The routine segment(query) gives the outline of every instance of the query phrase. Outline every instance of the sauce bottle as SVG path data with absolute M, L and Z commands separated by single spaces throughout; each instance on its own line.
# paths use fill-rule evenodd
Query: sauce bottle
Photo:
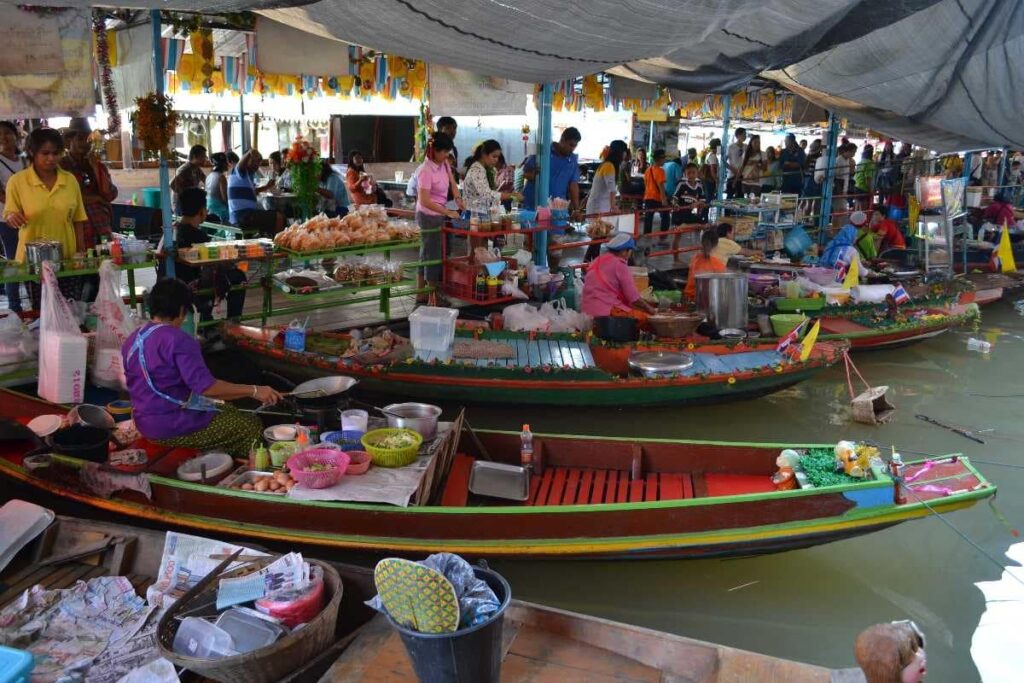
M 295 425 L 296 433 L 296 443 L 297 451 L 304 450 L 309 444 L 309 438 L 306 430 L 298 424 Z
M 486 278 L 483 273 L 483 271 L 478 271 L 475 281 L 475 294 L 478 299 L 483 300 L 487 298 L 487 287 Z
M 529 424 L 524 424 L 521 433 L 521 463 L 522 467 L 529 469 L 533 467 L 533 438 Z
M 890 475 L 894 480 L 894 503 L 898 505 L 907 504 L 906 492 L 903 485 L 904 466 L 900 454 L 894 452 L 889 463 L 889 471 Z

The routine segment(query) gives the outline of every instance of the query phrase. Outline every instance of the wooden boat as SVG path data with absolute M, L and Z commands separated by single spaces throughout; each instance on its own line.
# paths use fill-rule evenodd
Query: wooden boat
M 904 322 L 892 322 L 888 320 L 875 320 L 866 315 L 856 316 L 834 316 L 826 315 L 819 318 L 821 325 L 819 340 L 841 340 L 849 342 L 851 351 L 870 350 L 906 346 L 932 338 L 973 320 L 978 316 L 977 307 L 969 304 L 954 306 L 950 308 L 921 308 L 911 307 L 900 311 L 910 318 Z
M 544 468 L 532 477 L 523 503 L 500 502 L 470 494 L 468 484 L 475 462 L 490 459 L 505 464 L 519 464 L 519 433 L 493 431 L 445 448 L 432 459 L 416 504 L 408 507 L 329 501 L 300 501 L 293 498 L 181 481 L 174 476 L 179 464 L 195 454 L 191 450 L 151 448 L 146 471 L 150 498 L 134 490 L 120 490 L 107 499 L 88 490 L 82 482 L 83 460 L 53 455 L 49 466 L 28 469 L 22 459 L 31 444 L 17 441 L 2 442 L 0 475 L 54 501 L 69 500 L 135 520 L 179 527 L 207 535 L 263 539 L 307 546 L 409 554 L 445 551 L 477 556 L 568 558 L 651 558 L 747 555 L 809 546 L 863 534 L 913 519 L 969 506 L 996 491 L 966 459 L 958 456 L 907 464 L 910 492 L 907 504 L 893 504 L 894 482 L 884 471 L 874 472 L 871 479 L 835 486 L 775 491 L 770 479 L 780 450 L 794 445 L 535 435 L 534 450 Z M 0 417 L 24 419 L 57 411 L 54 405 L 5 391 L 0 394 Z
M 533 335 L 496 331 L 479 337 L 509 345 L 514 357 L 451 362 L 434 360 L 420 361 L 408 357 L 375 364 L 360 364 L 351 359 L 312 352 L 295 353 L 284 349 L 280 330 L 229 325 L 223 331 L 224 341 L 240 350 L 262 368 L 296 381 L 338 373 L 360 379 L 359 389 L 371 393 L 436 400 L 531 405 L 622 406 L 720 402 L 751 398 L 775 392 L 804 380 L 838 361 L 846 347 L 842 342 L 817 343 L 808 361 L 799 361 L 794 350 L 784 353 L 777 352 L 774 344 L 750 344 L 742 347 L 710 342 L 697 349 L 684 342 L 671 346 L 657 345 L 656 350 L 688 351 L 694 354 L 694 365 L 676 376 L 656 379 L 628 376 L 626 362 L 630 350 L 644 350 L 655 347 L 643 344 L 616 347 L 616 354 L 570 335 Z M 345 340 L 346 334 L 314 332 L 314 336 Z
M 504 617 L 502 680 L 515 683 L 560 678 L 564 680 L 604 680 L 612 674 L 620 681 L 681 681 L 766 683 L 783 680 L 795 683 L 863 683 L 859 670 L 837 670 L 778 658 L 512 599 Z M 164 533 L 149 529 L 61 516 L 35 542 L 24 550 L 0 577 L 5 588 L 0 593 L 0 609 L 32 585 L 58 590 L 98 576 L 125 575 L 140 596 L 156 578 L 164 542 Z M 309 661 L 295 663 L 296 669 L 283 683 L 319 680 L 323 683 L 416 679 L 404 648 L 386 620 L 363 603 L 375 595 L 371 569 L 331 561 L 343 580 L 343 593 L 333 646 Z

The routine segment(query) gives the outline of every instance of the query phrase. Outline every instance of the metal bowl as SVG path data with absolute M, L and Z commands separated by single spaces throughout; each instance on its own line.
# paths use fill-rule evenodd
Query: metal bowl
M 69 422 L 72 424 L 79 424 L 98 428 L 111 430 L 115 428 L 116 424 L 114 417 L 103 407 L 91 404 L 79 404 L 69 411 Z
M 629 368 L 634 372 L 650 378 L 664 378 L 681 373 L 693 366 L 695 360 L 693 353 L 679 352 L 653 351 L 645 351 L 641 352 L 631 352 L 628 361 Z
M 415 431 L 421 435 L 426 442 L 436 437 L 438 420 L 442 412 L 441 408 L 437 406 L 423 403 L 410 402 L 386 405 L 381 411 L 385 413 L 389 428 L 409 429 Z

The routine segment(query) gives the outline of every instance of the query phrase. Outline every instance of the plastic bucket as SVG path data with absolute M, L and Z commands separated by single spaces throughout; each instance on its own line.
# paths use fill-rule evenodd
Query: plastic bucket
M 161 208 L 161 191 L 159 187 L 149 187 L 141 189 L 143 206 L 157 209 Z
M 399 633 L 420 683 L 499 683 L 502 653 L 502 632 L 504 615 L 511 600 L 511 587 L 501 575 L 488 569 L 474 567 L 475 574 L 492 588 L 500 602 L 500 608 L 490 619 L 478 625 L 451 633 L 437 634 L 422 633 L 402 627 L 388 617 L 392 625 Z
M 776 336 L 783 337 L 794 329 L 804 321 L 806 316 L 799 314 L 775 314 L 770 317 L 772 327 Z

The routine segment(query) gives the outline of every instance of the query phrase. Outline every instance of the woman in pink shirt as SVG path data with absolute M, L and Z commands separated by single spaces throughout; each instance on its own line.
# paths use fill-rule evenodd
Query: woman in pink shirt
M 588 268 L 585 280 L 581 309 L 583 313 L 595 318 L 612 315 L 624 315 L 636 318 L 642 323 L 647 315 L 655 313 L 655 308 L 641 298 L 637 290 L 628 266 L 628 261 L 636 245 L 634 239 L 628 233 L 618 233 L 606 243 L 606 252 L 593 261 Z
M 421 237 L 420 261 L 438 261 L 437 265 L 423 266 L 418 277 L 418 290 L 428 285 L 436 289 L 441 279 L 442 237 L 441 229 L 447 218 L 459 218 L 459 212 L 446 207 L 449 188 L 453 191 L 455 201 L 459 207 L 463 206 L 462 199 L 452 173 L 448 160 L 454 145 L 451 137 L 443 133 L 435 133 L 431 144 L 428 148 L 427 157 L 417 172 L 417 187 L 416 221 L 422 232 Z M 422 294 L 416 299 L 420 303 L 426 303 L 426 296 Z

